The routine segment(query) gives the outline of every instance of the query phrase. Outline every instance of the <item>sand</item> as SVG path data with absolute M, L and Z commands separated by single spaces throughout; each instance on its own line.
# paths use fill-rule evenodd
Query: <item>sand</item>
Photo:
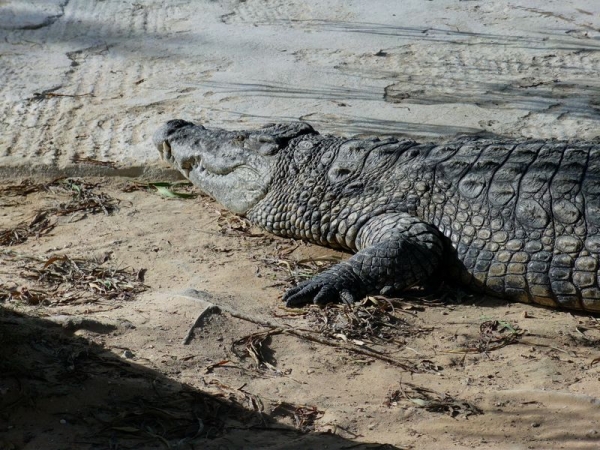
M 591 139 L 599 137 L 600 4 L 590 1 L 481 2 L 477 1 L 261 1 L 7 1 L 0 2 L 0 189 L 28 179 L 48 182 L 53 176 L 74 176 L 121 201 L 113 214 L 82 212 L 51 218 L 57 226 L 48 233 L 0 250 L 0 286 L 12 289 L 46 289 L 26 275 L 24 254 L 46 261 L 56 255 L 107 259 L 106 266 L 144 270 L 145 292 L 126 298 L 78 302 L 53 299 L 39 304 L 14 296 L 0 304 L 0 449 L 135 448 L 244 448 L 385 448 L 596 449 L 600 444 L 600 363 L 598 318 L 441 290 L 424 301 L 405 299 L 396 315 L 404 320 L 405 333 L 386 343 L 332 334 L 325 343 L 288 333 L 289 329 L 321 332 L 309 314 L 295 315 L 282 308 L 280 297 L 289 283 L 287 268 L 290 261 L 349 256 L 314 246 L 272 237 L 233 219 L 208 198 L 166 199 L 152 189 L 126 190 L 134 181 L 168 181 L 178 177 L 159 161 L 149 139 L 161 122 L 176 117 L 230 129 L 256 127 L 269 122 L 306 120 L 321 131 L 345 135 L 389 135 L 439 140 L 461 133 L 491 133 L 512 137 Z M 41 208 L 56 207 L 70 196 L 52 189 L 23 196 L 0 195 L 0 231 L 29 219 Z M 262 343 L 269 365 L 258 365 L 236 340 L 274 329 L 265 323 L 275 322 L 287 332 L 271 335 Z M 515 335 L 514 342 L 499 348 L 484 340 L 491 323 L 502 336 Z M 227 311 L 207 315 L 185 345 L 183 341 L 200 313 L 213 303 Z M 377 350 L 399 365 L 359 350 Z M 445 400 L 436 411 L 431 400 Z

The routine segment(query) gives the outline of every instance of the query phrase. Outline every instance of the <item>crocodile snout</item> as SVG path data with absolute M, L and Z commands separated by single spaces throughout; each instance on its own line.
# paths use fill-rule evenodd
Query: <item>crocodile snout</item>
M 202 164 L 198 155 L 179 151 L 174 154 L 172 150 L 172 145 L 178 141 L 184 141 L 193 130 L 204 129 L 203 127 L 181 119 L 175 119 L 167 122 L 156 131 L 153 137 L 153 142 L 159 153 L 162 160 L 165 160 L 181 171 L 188 178 L 191 170 Z
M 156 131 L 153 137 L 153 142 L 160 154 L 162 159 L 169 161 L 172 156 L 171 151 L 171 140 L 178 137 L 183 137 L 186 133 L 186 128 L 190 129 L 194 128 L 204 128 L 191 122 L 179 119 L 175 119 L 167 122 Z

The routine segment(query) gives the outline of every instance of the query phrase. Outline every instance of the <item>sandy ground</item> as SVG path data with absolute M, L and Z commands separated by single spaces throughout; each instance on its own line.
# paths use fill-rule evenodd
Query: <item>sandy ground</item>
M 120 200 L 119 210 L 109 215 L 80 212 L 51 219 L 57 226 L 47 234 L 0 250 L 4 263 L 0 273 L 0 285 L 14 293 L 3 297 L 0 333 L 3 372 L 0 378 L 0 449 L 13 449 L 118 448 L 224 448 L 391 448 L 596 449 L 600 440 L 600 362 L 600 322 L 595 318 L 477 297 L 445 288 L 425 300 L 407 299 L 396 305 L 396 333 L 384 341 L 376 335 L 354 335 L 346 322 L 328 334 L 322 322 L 313 320 L 322 310 L 289 311 L 279 301 L 291 273 L 302 271 L 292 263 L 341 255 L 316 246 L 270 237 L 233 219 L 208 198 L 166 199 L 151 190 L 124 192 L 133 181 L 112 178 L 93 188 Z M 40 275 L 33 279 L 25 276 L 65 255 L 71 258 L 99 258 L 107 269 L 143 270 L 146 292 L 127 298 L 102 299 L 95 280 L 87 281 L 82 291 L 92 292 L 85 302 L 67 280 L 53 291 Z M 31 218 L 37 210 L 64 205 L 70 196 L 61 191 L 50 190 L 19 197 L 3 194 L 2 228 Z M 248 336 L 269 331 L 273 334 L 254 343 L 261 358 L 255 361 L 247 352 Z M 184 341 L 199 315 L 213 303 L 225 311 L 206 315 L 184 345 Z M 205 405 L 217 400 L 231 402 L 226 412 Z M 501 326 L 495 331 L 485 328 L 496 322 Z M 377 442 L 391 447 L 358 445 Z M 338 310 L 344 318 L 353 314 Z M 311 430 L 303 435 L 297 428 Z
M 269 122 L 307 120 L 322 132 L 441 139 L 460 133 L 491 133 L 514 137 L 589 139 L 600 137 L 600 3 L 593 1 L 432 1 L 158 0 L 3 0 L 0 11 L 0 232 L 31 221 L 41 209 L 52 209 L 27 241 L 0 248 L 0 449 L 133 448 L 389 448 L 594 449 L 600 447 L 600 331 L 597 318 L 476 297 L 443 288 L 424 299 L 402 300 L 387 317 L 396 327 L 352 334 L 350 323 L 375 309 L 290 312 L 281 308 L 280 297 L 291 281 L 341 253 L 265 235 L 228 215 L 207 198 L 166 199 L 153 188 L 130 190 L 138 175 L 147 181 L 166 181 L 176 176 L 159 163 L 149 140 L 156 127 L 174 116 L 230 129 L 256 127 Z M 3 189 L 29 177 L 37 182 L 68 174 L 101 184 L 90 190 L 121 200 L 115 212 L 65 211 L 71 196 L 56 186 L 19 196 Z M 104 261 L 100 267 L 133 271 L 122 292 L 109 300 L 101 295 L 112 286 L 89 278 L 78 291 L 68 280 L 54 287 L 34 278 L 50 271 L 65 257 Z M 187 335 L 200 314 L 214 304 L 223 310 L 206 314 L 192 334 Z M 146 291 L 127 296 L 127 289 L 143 285 Z
M 5 127 L 0 134 L 0 172 L 12 177 L 18 172 L 72 174 L 107 173 L 138 174 L 153 167 L 158 157 L 148 143 L 155 128 L 169 118 L 178 117 L 233 129 L 280 121 L 307 120 L 321 131 L 342 134 L 388 134 L 430 138 L 482 131 L 517 137 L 590 139 L 599 135 L 598 112 L 600 105 L 600 3 L 595 1 L 529 0 L 526 6 L 504 0 L 493 2 L 446 0 L 367 1 L 233 0 L 213 1 L 165 0 L 3 0 L 0 4 L 0 116 Z M 103 170 L 85 163 L 86 158 L 114 162 L 118 170 Z

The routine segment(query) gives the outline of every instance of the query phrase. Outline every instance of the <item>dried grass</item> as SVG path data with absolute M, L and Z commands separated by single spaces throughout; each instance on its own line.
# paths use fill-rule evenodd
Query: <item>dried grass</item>
M 478 339 L 462 348 L 457 350 L 451 351 L 451 353 L 487 353 L 504 347 L 519 342 L 525 331 L 516 326 L 505 321 L 497 320 L 488 320 L 480 324 L 480 335 Z
M 295 428 L 303 433 L 314 432 L 315 430 L 315 422 L 322 417 L 325 414 L 314 406 L 302 406 L 296 405 L 286 402 L 281 402 L 273 410 L 272 414 L 291 418 Z
M 65 178 L 60 178 L 46 184 L 35 184 L 29 181 L 25 181 L 19 184 L 6 186 L 0 189 L 0 195 L 15 196 L 26 196 L 35 192 L 45 191 L 53 193 L 58 196 L 69 195 L 70 199 L 49 207 L 39 209 L 30 220 L 21 222 L 14 226 L 7 229 L 0 230 L 0 246 L 12 246 L 20 244 L 32 237 L 38 238 L 49 233 L 56 225 L 56 217 L 71 215 L 75 213 L 89 213 L 93 214 L 102 212 L 107 215 L 115 212 L 118 208 L 119 201 L 102 192 L 97 193 L 96 189 L 100 184 L 85 182 L 77 179 Z
M 311 307 L 307 313 L 307 318 L 313 327 L 325 336 L 346 341 L 350 341 L 358 345 L 362 345 L 366 342 L 382 344 L 387 343 L 404 343 L 403 337 L 413 337 L 418 334 L 430 332 L 433 328 L 422 328 L 414 325 L 406 320 L 407 311 L 402 303 L 395 299 L 388 299 L 384 297 L 366 297 L 362 302 L 351 305 L 328 305 L 323 308 L 317 307 Z
M 177 181 L 175 182 L 150 182 L 146 183 L 138 182 L 131 182 L 126 184 L 122 189 L 123 192 L 145 191 L 158 193 L 160 195 L 166 198 L 170 198 L 189 199 L 198 197 L 200 195 L 194 188 L 191 182 L 185 181 Z
M 273 270 L 277 274 L 282 275 L 281 282 L 285 285 L 290 286 L 298 284 L 304 281 L 342 261 L 341 257 L 335 255 L 312 258 L 306 258 L 298 260 L 289 257 L 289 253 L 280 252 L 276 258 L 262 259 L 263 263 Z
M 24 301 L 30 304 L 69 303 L 89 303 L 101 300 L 128 300 L 147 289 L 143 282 L 143 269 L 137 272 L 130 269 L 107 266 L 108 256 L 101 259 L 72 258 L 66 255 L 54 256 L 47 259 L 34 257 L 13 252 L 3 252 L 4 256 L 18 264 L 22 271 L 20 275 L 23 279 L 33 281 L 37 289 L 30 289 L 26 287 L 12 287 L 0 286 L 0 299 Z
M 398 389 L 392 390 L 389 392 L 384 402 L 386 406 L 390 407 L 395 405 L 402 401 L 426 410 L 432 412 L 444 413 L 454 418 L 467 418 L 472 415 L 484 414 L 482 410 L 466 401 L 458 400 L 446 393 L 441 394 L 433 390 L 407 383 L 401 383 Z
M 20 223 L 10 229 L 0 230 L 0 246 L 13 246 L 24 242 L 31 237 L 35 237 L 36 239 L 49 233 L 56 225 L 56 219 L 52 217 L 49 217 L 49 211 L 38 211 L 34 217 L 31 220 Z

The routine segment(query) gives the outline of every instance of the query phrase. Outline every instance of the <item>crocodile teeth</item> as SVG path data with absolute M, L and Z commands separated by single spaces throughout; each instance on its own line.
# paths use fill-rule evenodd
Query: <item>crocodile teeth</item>
M 162 146 L 163 148 L 161 155 L 163 159 L 168 160 L 171 158 L 171 148 L 167 141 L 164 141 Z
M 181 171 L 187 179 L 188 177 L 189 179 L 190 169 L 187 169 L 183 168 L 185 169 L 181 169 Z

